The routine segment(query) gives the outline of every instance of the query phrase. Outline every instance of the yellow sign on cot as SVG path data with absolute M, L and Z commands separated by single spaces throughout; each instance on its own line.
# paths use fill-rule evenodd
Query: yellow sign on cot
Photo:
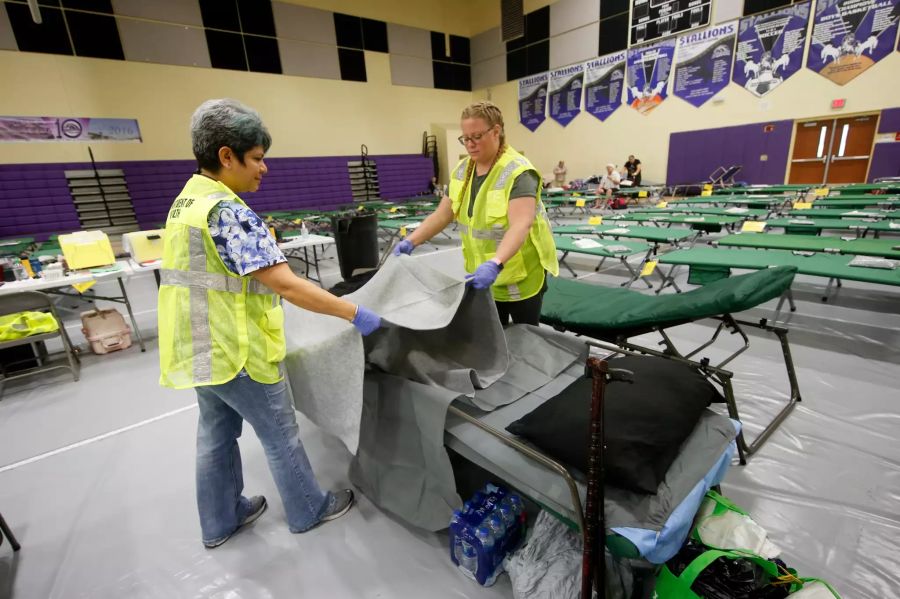
M 641 277 L 650 276 L 654 271 L 659 261 L 649 261 L 645 263 L 640 274 Z
M 407 229 L 406 226 L 402 226 L 404 227 L 401 227 L 399 233 L 400 237 L 406 237 L 407 233 Z
M 390 213 L 394 213 L 398 211 L 399 208 L 395 206 L 390 208 Z
M 588 219 L 588 224 L 593 226 L 596 225 L 601 225 L 602 223 L 602 217 L 600 216 L 593 216 Z
M 818 188 L 814 190 L 815 195 L 821 197 L 827 196 L 829 193 L 829 188 L 825 187 L 827 188 Z
M 704 190 L 701 192 L 701 196 L 704 197 L 710 197 L 712 194 L 712 190 Z
M 802 210 L 811 209 L 813 205 L 811 202 L 796 202 L 793 204 L 793 208 L 797 210 Z
M 763 221 L 745 221 L 742 226 L 741 231 L 744 232 L 763 232 L 767 224 Z
M 661 202 L 657 203 L 655 207 L 658 208 L 662 209 L 667 208 L 668 203 L 666 202 L 668 201 L 659 201 Z
M 581 197 L 582 194 L 578 192 L 573 192 L 572 195 L 572 197 Z
M 711 184 L 705 184 L 703 187 L 703 191 L 712 191 L 713 187 Z
M 648 192 L 646 191 L 639 191 L 638 193 L 638 197 L 640 198 L 644 198 L 648 197 Z
M 361 211 L 365 209 L 364 205 L 362 204 L 360 204 L 357 209 L 357 211 Z
M 584 207 L 586 203 L 587 202 L 583 199 L 577 199 L 575 205 L 577 207 Z

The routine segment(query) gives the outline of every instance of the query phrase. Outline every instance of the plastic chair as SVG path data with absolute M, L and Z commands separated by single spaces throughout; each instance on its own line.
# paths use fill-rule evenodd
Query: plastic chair
M 0 395 L 2 395 L 5 381 L 25 377 L 55 369 L 68 368 L 72 373 L 75 381 L 79 381 L 80 367 L 80 360 L 73 350 L 72 345 L 64 326 L 57 314 L 55 308 L 48 295 L 37 291 L 24 291 L 22 292 L 4 296 L 0 296 L 0 316 L 27 311 L 49 311 L 57 322 L 59 326 L 58 330 L 47 333 L 36 334 L 8 341 L 0 342 L 0 349 L 30 344 L 35 352 L 38 366 L 26 370 L 9 376 L 0 371 Z M 37 342 L 57 337 L 60 337 L 68 360 L 68 364 L 44 364 L 48 356 L 45 350 L 38 350 Z

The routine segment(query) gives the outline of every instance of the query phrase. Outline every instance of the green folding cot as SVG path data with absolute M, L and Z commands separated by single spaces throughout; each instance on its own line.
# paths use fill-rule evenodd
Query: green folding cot
M 618 224 L 606 225 L 577 224 L 554 227 L 553 232 L 560 235 L 583 235 L 594 234 L 600 237 L 609 237 L 615 239 L 623 238 L 644 240 L 655 244 L 666 243 L 677 246 L 686 241 L 693 241 L 699 234 L 689 229 L 679 228 L 663 228 L 652 226 L 626 226 Z
M 873 219 L 900 218 L 900 211 L 889 212 L 884 210 L 870 209 L 823 208 L 817 208 L 811 209 L 795 209 L 787 212 L 788 216 L 794 218 L 838 218 L 861 219 Z
M 695 197 L 673 200 L 669 202 L 670 206 L 694 205 L 737 206 L 744 206 L 756 209 L 770 209 L 779 207 L 788 203 L 790 199 L 783 196 L 773 196 L 769 195 L 759 196 L 749 196 L 735 197 L 712 196 L 704 197 Z
M 605 216 L 604 221 L 619 221 L 644 223 L 648 222 L 659 226 L 663 224 L 670 226 L 674 224 L 686 224 L 697 230 L 708 232 L 718 232 L 724 227 L 732 227 L 737 223 L 747 219 L 741 217 L 731 216 L 698 215 L 686 214 L 649 214 L 629 212 L 612 216 Z
M 781 249 L 795 251 L 808 251 L 838 254 L 871 256 L 895 259 L 900 259 L 900 240 L 858 238 L 849 240 L 833 237 L 781 234 L 756 233 L 731 234 L 715 241 L 713 245 L 729 247 L 738 247 L 762 249 Z
M 814 253 L 806 255 L 787 250 L 773 249 L 752 249 L 697 247 L 688 249 L 676 250 L 659 257 L 659 263 L 673 265 L 661 288 L 670 284 L 676 266 L 686 266 L 690 268 L 688 283 L 704 284 L 730 276 L 731 269 L 746 269 L 753 270 L 766 269 L 778 266 L 795 266 L 799 274 L 823 277 L 829 279 L 821 301 L 828 301 L 832 285 L 840 288 L 842 279 L 900 287 L 900 268 L 889 269 L 849 265 L 852 260 L 859 260 L 857 256 L 840 254 Z M 796 309 L 791 297 L 787 295 L 792 311 Z
M 607 258 L 616 258 L 628 270 L 631 276 L 628 281 L 622 283 L 622 287 L 630 287 L 640 276 L 642 267 L 654 250 L 654 246 L 641 242 L 617 240 L 602 240 L 593 235 L 584 236 L 554 235 L 554 240 L 558 251 L 563 252 L 558 262 L 567 268 L 573 277 L 578 276 L 565 260 L 570 253 L 587 255 L 602 258 L 594 271 L 598 271 Z M 643 256 L 636 270 L 628 261 L 628 258 L 639 255 Z M 651 283 L 644 278 L 645 285 L 652 287 Z
M 809 184 L 787 184 L 785 185 L 761 185 L 741 187 L 737 186 L 729 187 L 718 189 L 713 192 L 714 195 L 728 195 L 751 194 L 798 194 L 811 188 Z
M 836 185 L 830 186 L 830 193 L 842 195 L 844 194 L 875 193 L 900 193 L 900 183 L 876 183 Z
M 755 220 L 766 218 L 771 212 L 766 209 L 758 209 L 735 206 L 729 207 L 701 207 L 681 205 L 669 206 L 665 208 L 648 207 L 631 209 L 630 214 L 694 214 L 716 216 L 731 216 Z
M 875 195 L 844 195 L 833 197 L 825 197 L 816 199 L 812 201 L 813 208 L 844 208 L 848 209 L 873 207 L 890 208 L 892 209 L 900 207 L 900 200 L 897 196 Z
M 712 381 L 722 387 L 730 417 L 740 420 L 732 384 L 733 372 L 725 369 L 726 365 L 750 347 L 750 341 L 743 327 L 752 327 L 772 333 L 779 339 L 790 385 L 789 401 L 749 446 L 742 435 L 737 438 L 741 463 L 759 448 L 801 399 L 785 328 L 771 325 L 764 320 L 753 322 L 736 319 L 733 315 L 779 297 L 789 291 L 797 269 L 791 266 L 782 266 L 717 281 L 681 294 L 654 296 L 626 289 L 612 288 L 566 279 L 551 279 L 542 304 L 541 322 L 560 330 L 568 331 L 597 340 L 594 344 L 606 348 L 620 348 L 680 361 L 694 366 Z M 717 319 L 719 323 L 709 340 L 689 352 L 680 351 L 667 333 L 667 329 L 707 318 Z M 744 345 L 722 361 L 714 363 L 698 354 L 718 341 L 723 331 L 739 334 Z M 630 338 L 654 332 L 662 337 L 663 350 L 643 346 L 630 342 Z
M 805 218 L 793 217 L 770 219 L 765 221 L 766 229 L 777 228 L 783 228 L 786 233 L 804 235 L 819 235 L 824 230 L 852 230 L 862 237 L 876 222 L 855 219 L 817 218 Z M 804 211 L 810 213 L 812 211 Z

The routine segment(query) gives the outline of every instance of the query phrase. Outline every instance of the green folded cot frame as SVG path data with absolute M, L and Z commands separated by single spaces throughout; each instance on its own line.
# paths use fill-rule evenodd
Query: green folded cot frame
M 630 279 L 620 285 L 624 287 L 629 287 L 641 277 L 641 269 L 653 252 L 655 246 L 643 242 L 615 240 L 598 240 L 595 235 L 589 234 L 583 236 L 553 235 L 556 247 L 562 254 L 559 259 L 559 263 L 567 268 L 574 278 L 578 275 L 565 260 L 570 253 L 582 254 L 602 258 L 595 268 L 595 272 L 599 270 L 607 258 L 616 258 L 630 273 Z M 643 256 L 636 270 L 628 261 L 628 258 L 636 255 Z M 581 247 L 577 244 L 578 240 L 590 240 L 598 245 L 595 247 Z M 642 279 L 649 289 L 652 285 L 648 280 Z M 617 251 L 616 246 L 624 249 Z
M 849 265 L 855 256 L 844 254 L 829 254 L 816 252 L 809 255 L 801 255 L 789 250 L 769 249 L 696 247 L 691 249 L 677 250 L 660 256 L 659 263 L 672 265 L 660 289 L 671 284 L 677 266 L 686 266 L 690 267 L 689 283 L 703 284 L 729 277 L 732 269 L 762 270 L 782 266 L 794 267 L 799 274 L 828 278 L 825 291 L 821 299 L 825 303 L 831 296 L 832 288 L 837 292 L 842 280 L 851 280 L 900 287 L 900 267 L 892 270 Z M 775 310 L 777 315 L 785 301 L 789 303 L 791 311 L 797 310 L 788 287 Z
M 591 204 L 598 199 L 598 195 L 579 191 L 574 192 L 567 192 L 567 195 L 560 195 L 548 197 L 541 197 L 547 211 L 548 217 L 558 224 L 559 217 L 572 216 L 579 214 L 587 216 L 591 216 Z M 578 200 L 584 200 L 584 206 L 577 206 Z M 564 212 L 564 208 L 572 208 L 568 213 Z
M 771 333 L 779 339 L 790 388 L 788 401 L 751 443 L 747 443 L 742 431 L 737 440 L 740 463 L 745 464 L 748 457 L 755 453 L 787 417 L 801 398 L 786 328 L 769 324 L 765 318 L 755 322 L 737 319 L 732 315 L 784 295 L 790 288 L 797 270 L 791 266 L 783 266 L 720 280 L 690 291 L 672 295 L 656 296 L 619 288 L 612 288 L 566 279 L 550 279 L 543 301 L 541 322 L 560 330 L 591 338 L 591 345 L 611 351 L 624 350 L 671 359 L 693 366 L 712 382 L 722 389 L 729 415 L 732 419 L 741 420 L 732 382 L 734 375 L 726 366 L 750 348 L 750 339 L 744 329 L 750 327 Z M 709 318 L 719 322 L 709 339 L 688 351 L 680 351 L 667 333 L 667 329 Z M 723 332 L 740 335 L 742 346 L 716 364 L 699 354 L 719 341 Z M 661 338 L 662 350 L 633 343 L 630 338 L 656 332 Z

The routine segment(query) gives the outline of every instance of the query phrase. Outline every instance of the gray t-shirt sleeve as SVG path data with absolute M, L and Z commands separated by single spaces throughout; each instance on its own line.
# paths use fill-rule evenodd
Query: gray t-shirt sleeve
M 517 177 L 513 184 L 510 196 L 511 199 L 526 197 L 536 198 L 540 182 L 538 175 L 535 171 L 526 171 Z

